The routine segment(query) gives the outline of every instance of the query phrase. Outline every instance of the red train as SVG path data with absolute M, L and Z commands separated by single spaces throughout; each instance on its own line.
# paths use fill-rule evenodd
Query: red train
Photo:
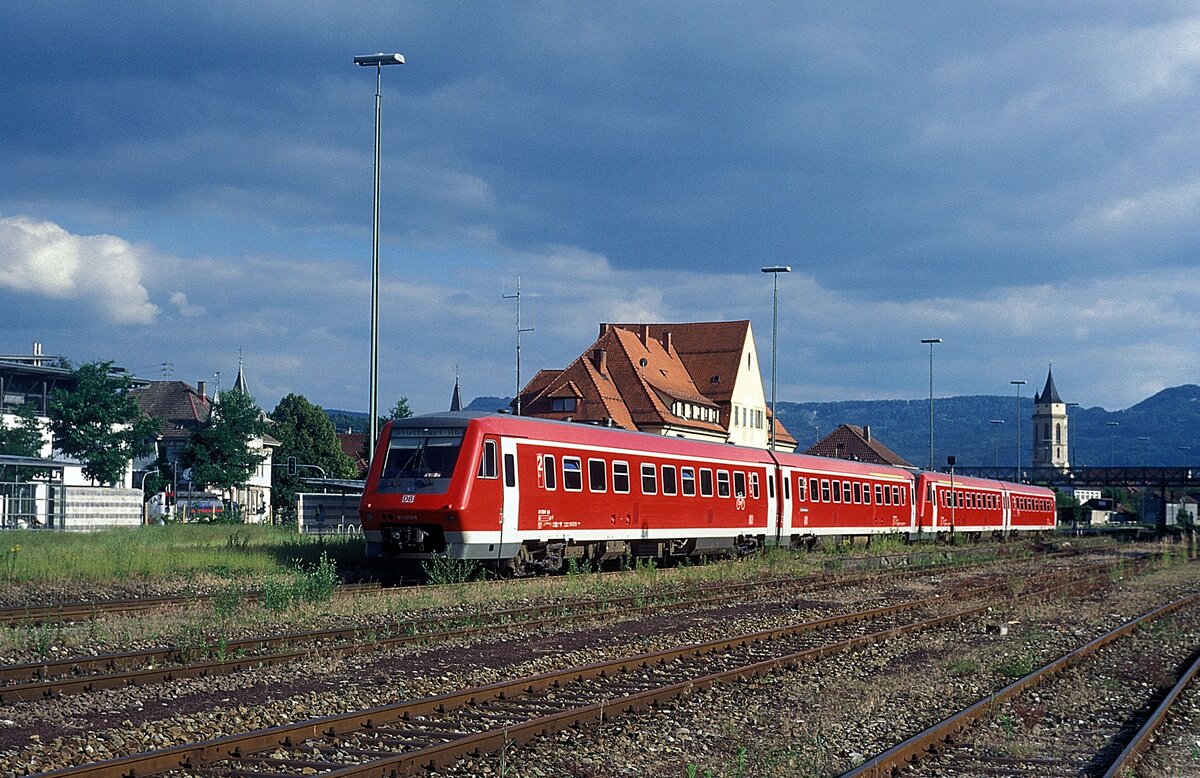
M 437 554 L 489 563 L 506 571 L 560 570 L 569 559 L 592 563 L 624 557 L 664 559 L 750 552 L 769 545 L 804 546 L 824 535 L 991 533 L 1052 530 L 1055 525 L 1055 493 L 1045 488 L 862 463 L 697 441 L 593 426 L 506 415 L 454 412 L 393 421 L 383 428 L 359 508 L 368 556 L 423 559 Z

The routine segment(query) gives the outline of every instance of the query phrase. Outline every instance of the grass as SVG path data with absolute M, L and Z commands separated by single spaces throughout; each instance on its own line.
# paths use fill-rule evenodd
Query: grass
M 298 565 L 317 565 L 324 554 L 336 567 L 361 561 L 363 553 L 361 540 L 352 538 L 323 540 L 300 535 L 286 528 L 263 526 L 199 525 L 168 525 L 78 533 L 35 531 L 6 531 L 0 558 L 0 584 L 114 584 L 150 581 L 193 581 L 204 579 L 255 581 L 288 573 Z

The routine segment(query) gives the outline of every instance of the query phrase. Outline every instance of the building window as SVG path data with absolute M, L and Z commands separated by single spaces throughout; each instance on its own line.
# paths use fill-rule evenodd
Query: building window
M 575 412 L 577 409 L 577 398 L 570 397 L 564 398 L 552 398 L 551 405 L 552 412 Z

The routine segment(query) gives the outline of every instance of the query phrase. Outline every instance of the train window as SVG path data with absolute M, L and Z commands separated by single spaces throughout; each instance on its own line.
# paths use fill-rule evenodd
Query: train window
M 901 487 L 900 490 L 900 505 L 907 505 L 908 501 L 907 496 L 909 492 L 909 487 Z
M 796 497 L 797 501 L 803 501 L 807 499 L 806 494 L 806 482 L 805 478 L 801 476 L 796 479 Z
M 853 503 L 862 503 L 862 484 L 858 482 L 853 482 Z
M 685 496 L 696 496 L 696 481 L 695 468 L 691 467 L 681 467 L 682 494 Z
M 677 491 L 676 473 L 677 473 L 675 466 L 665 465 L 662 468 L 662 491 L 664 495 L 675 495 Z
M 784 478 L 783 484 L 784 498 L 787 499 L 791 499 L 790 480 Z
M 885 485 L 882 487 L 883 501 L 883 505 L 891 505 L 891 491 L 889 485 Z
M 606 479 L 606 462 L 601 459 L 588 459 L 588 487 L 591 492 L 604 492 L 607 490 Z
M 712 470 L 705 468 L 701 468 L 699 472 L 700 478 L 700 493 L 702 497 L 713 497 L 713 479 Z
M 821 502 L 831 502 L 830 482 L 826 479 L 821 479 L 820 483 L 821 485 Z
M 819 501 L 819 491 L 818 480 L 814 478 L 810 478 L 808 482 L 809 490 L 809 499 L 814 502 Z
M 750 473 L 750 481 L 751 497 L 757 500 L 760 496 L 760 480 L 758 472 Z
M 730 475 L 728 471 L 720 470 L 716 473 L 717 479 L 717 497 L 728 498 L 730 495 Z
M 841 503 L 841 490 L 839 482 L 833 480 L 832 485 L 832 502 L 837 503 Z
M 629 463 L 621 461 L 614 461 L 612 467 L 612 484 L 614 493 L 630 493 L 630 482 Z
M 879 484 L 874 484 L 874 498 L 875 504 L 879 505 L 883 505 L 883 487 Z
M 554 455 L 543 455 L 543 461 L 544 483 L 545 488 L 552 491 L 556 489 L 556 482 L 555 459 Z
M 657 469 L 653 464 L 643 463 L 641 466 L 641 489 L 643 494 L 649 495 L 653 495 L 657 493 Z
M 738 471 L 733 473 L 734 485 L 734 497 L 744 498 L 747 494 L 746 489 L 746 474 L 742 472 Z
M 850 482 L 846 481 L 842 481 L 842 497 L 844 503 L 851 503 L 851 489 Z
M 483 478 L 494 479 L 498 477 L 497 465 L 496 444 L 495 440 L 485 440 L 483 448 L 483 454 L 481 458 L 478 477 Z
M 862 500 L 864 504 L 871 504 L 872 500 L 871 498 L 872 490 L 872 486 L 868 483 L 864 483 L 862 486 Z
M 582 469 L 580 457 L 564 457 L 562 462 L 563 470 L 563 479 L 564 490 L 569 491 L 582 491 Z
M 516 484 L 516 475 L 515 456 L 512 454 L 504 454 L 505 485 L 508 487 L 514 487 Z
M 767 478 L 768 491 L 768 495 L 769 499 L 775 499 L 775 479 L 773 473 L 768 473 Z

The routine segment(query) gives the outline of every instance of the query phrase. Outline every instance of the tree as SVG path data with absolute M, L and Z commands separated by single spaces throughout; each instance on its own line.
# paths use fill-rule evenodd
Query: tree
M 18 407 L 11 427 L 0 417 L 0 455 L 27 457 L 40 457 L 44 442 L 41 423 L 32 404 L 26 403 Z M 15 480 L 18 469 L 0 465 L 0 481 Z
M 49 409 L 50 427 L 55 447 L 64 454 L 83 462 L 82 473 L 95 483 L 114 484 L 120 482 L 132 458 L 146 455 L 154 450 L 153 438 L 158 431 L 158 424 L 140 411 L 136 399 L 130 392 L 132 381 L 128 376 L 110 373 L 111 361 L 83 364 L 72 372 L 76 383 L 72 389 L 56 391 Z
M 408 397 L 401 397 L 392 408 L 389 418 L 390 420 L 411 418 L 414 414 L 409 405 Z
M 236 389 L 221 392 L 207 420 L 192 436 L 183 450 L 180 461 L 183 466 L 190 469 L 192 481 L 221 491 L 230 490 L 245 484 L 267 455 L 251 447 L 251 441 L 266 434 L 267 426 L 260 410 L 251 395 Z
M 294 456 L 299 464 L 319 466 L 330 478 L 357 478 L 354 462 L 341 449 L 334 426 L 323 409 L 300 395 L 289 394 L 280 401 L 270 415 L 274 425 L 273 433 L 281 442 L 276 456 L 282 461 Z M 293 515 L 295 508 L 296 494 L 303 486 L 301 478 L 319 474 L 304 467 L 295 475 L 290 475 L 282 468 L 278 468 L 273 475 L 272 490 L 272 504 L 279 515 Z

